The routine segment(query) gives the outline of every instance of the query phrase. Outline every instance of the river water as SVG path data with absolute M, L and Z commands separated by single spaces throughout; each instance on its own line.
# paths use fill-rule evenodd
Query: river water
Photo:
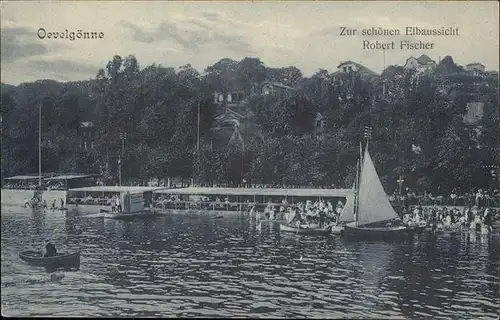
M 226 214 L 217 220 L 213 212 L 186 214 L 175 213 L 146 220 L 122 221 L 83 217 L 79 212 L 41 212 L 12 207 L 2 206 L 1 227 L 1 292 L 2 314 L 12 316 L 129 316 L 226 317 L 403 318 L 497 318 L 499 313 L 499 236 L 443 235 L 433 242 L 422 236 L 411 241 L 398 243 L 376 242 L 346 242 L 340 237 L 313 237 L 279 233 L 279 225 L 268 222 L 257 224 L 246 214 Z M 79 271 L 65 273 L 61 281 L 52 281 L 43 268 L 30 267 L 19 259 L 18 253 L 25 250 L 42 248 L 48 239 L 52 239 L 59 251 L 81 251 L 81 267 Z

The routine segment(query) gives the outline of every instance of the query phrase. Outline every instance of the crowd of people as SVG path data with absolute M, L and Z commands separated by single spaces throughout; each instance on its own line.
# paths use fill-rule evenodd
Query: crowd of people
M 484 233 L 491 233 L 493 221 L 499 217 L 499 213 L 487 207 L 483 207 L 473 206 L 465 207 L 461 210 L 458 208 L 437 207 L 425 208 L 419 205 L 419 206 L 410 207 L 408 210 L 404 209 L 402 214 L 403 222 L 408 225 L 429 225 L 433 231 L 456 229 L 469 229 Z
M 398 191 L 395 191 L 390 197 L 391 202 L 398 202 L 404 204 L 405 206 L 416 205 L 437 205 L 460 206 L 476 206 L 480 207 L 485 206 L 496 207 L 500 207 L 500 191 L 497 189 L 491 189 L 489 190 L 485 189 L 473 188 L 467 191 L 460 191 L 457 189 L 453 189 L 449 194 L 444 196 L 442 195 L 435 196 L 429 192 L 425 192 L 422 194 L 418 194 L 406 187 L 406 190 L 400 195 Z
M 42 200 L 39 196 L 35 196 L 30 199 L 26 198 L 25 197 L 24 206 L 26 208 L 38 208 L 49 209 L 48 205 L 46 200 Z M 60 198 L 60 205 L 61 206 L 57 207 L 57 201 L 55 198 L 51 203 L 50 210 L 63 209 L 65 204 L 65 203 L 63 198 Z
M 41 188 L 38 184 L 38 182 L 34 182 L 30 183 L 26 182 L 19 182 L 17 183 L 4 183 L 2 187 L 2 188 L 6 189 L 17 190 L 48 190 L 46 191 L 55 190 L 61 191 L 62 190 L 67 190 L 62 182 L 49 182 L 51 183 L 43 182 Z
M 313 202 L 310 200 L 291 205 L 284 199 L 279 207 L 269 202 L 263 213 L 267 219 L 276 219 L 285 220 L 288 225 L 313 228 L 317 227 L 322 228 L 325 226 L 332 224 L 336 224 L 343 207 L 342 201 L 339 201 L 335 207 L 330 201 L 321 200 Z

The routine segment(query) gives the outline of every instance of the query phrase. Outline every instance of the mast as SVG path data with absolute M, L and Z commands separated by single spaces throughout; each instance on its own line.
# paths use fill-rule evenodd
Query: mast
M 41 157 L 41 124 L 41 104 L 40 102 L 38 103 L 39 109 L 39 147 L 39 184 L 40 188 L 42 184 L 41 181 L 41 168 L 42 164 Z
M 355 184 L 354 203 L 354 220 L 356 221 L 358 220 L 357 215 L 358 217 L 358 199 L 359 181 L 359 174 L 360 160 L 358 160 L 356 168 L 356 177 Z
M 354 217 L 356 222 L 358 221 L 359 203 L 359 189 L 361 176 L 362 164 L 362 144 L 360 141 L 360 157 L 357 163 L 356 174 L 355 188 L 354 209 Z

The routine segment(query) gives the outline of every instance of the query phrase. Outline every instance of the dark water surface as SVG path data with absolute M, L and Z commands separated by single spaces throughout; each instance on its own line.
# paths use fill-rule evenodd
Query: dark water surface
M 1 286 L 2 314 L 13 316 L 124 316 L 272 317 L 359 318 L 497 318 L 499 313 L 499 235 L 489 238 L 466 235 L 444 235 L 433 242 L 420 238 L 404 243 L 367 242 L 347 243 L 337 237 L 311 237 L 280 233 L 279 225 L 265 222 L 259 227 L 247 215 L 230 214 L 221 219 L 214 219 L 214 213 L 185 215 L 177 214 L 129 222 L 81 217 L 79 213 L 48 212 L 44 213 L 18 208 L 2 206 L 1 227 Z M 61 251 L 81 251 L 81 269 L 75 272 L 64 272 L 65 277 L 59 282 L 52 282 L 43 268 L 30 267 L 18 258 L 19 251 L 41 248 L 50 237 Z

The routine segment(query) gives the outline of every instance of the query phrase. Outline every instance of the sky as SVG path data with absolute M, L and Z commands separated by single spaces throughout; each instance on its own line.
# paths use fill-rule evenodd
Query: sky
M 108 2 L 1 1 L 1 81 L 12 85 L 43 79 L 63 81 L 87 80 L 96 76 L 98 70 L 116 55 L 134 54 L 142 68 L 154 63 L 167 67 L 177 67 L 188 64 L 200 71 L 224 58 L 240 60 L 246 57 L 258 57 L 268 67 L 297 66 L 307 77 L 322 69 L 334 72 L 340 62 L 350 60 L 360 63 L 376 72 L 380 72 L 388 65 L 403 65 L 408 57 L 426 54 L 437 62 L 446 55 L 451 55 L 457 64 L 464 65 L 473 62 L 481 62 L 489 70 L 499 70 L 499 5 L 497 1 L 451 2 L 365 2 L 298 2 L 214 2 L 210 1 L 182 2 L 143 1 L 139 2 L 112 1 Z M 373 27 L 396 28 L 403 33 L 407 25 L 422 28 L 454 27 L 459 29 L 459 36 L 340 36 L 341 27 L 361 29 Z M 104 39 L 40 39 L 37 35 L 41 27 L 47 32 L 76 32 L 80 30 L 87 32 L 104 32 Z M 399 50 L 400 40 L 434 42 L 434 48 L 427 50 Z M 395 41 L 396 50 L 363 50 L 363 40 L 387 42 Z

